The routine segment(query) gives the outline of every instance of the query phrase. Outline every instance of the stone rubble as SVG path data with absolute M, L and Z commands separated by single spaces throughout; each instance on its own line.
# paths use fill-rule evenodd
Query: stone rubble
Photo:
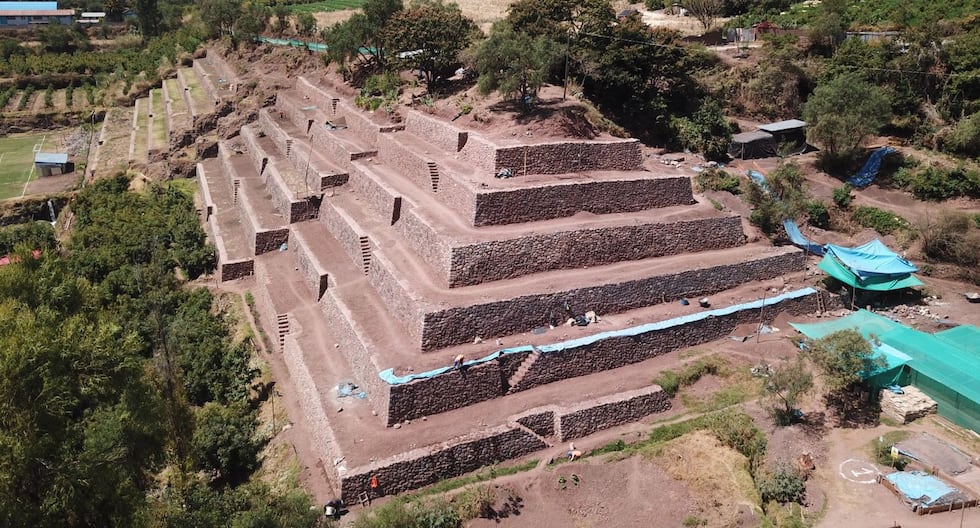
M 904 394 L 895 394 L 888 390 L 881 390 L 881 410 L 889 417 L 900 423 L 905 424 L 927 415 L 936 413 L 938 407 L 936 402 L 913 386 L 903 387 Z

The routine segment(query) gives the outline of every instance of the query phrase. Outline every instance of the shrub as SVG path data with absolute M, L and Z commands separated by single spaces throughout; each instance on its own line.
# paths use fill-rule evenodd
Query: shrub
M 868 227 L 874 229 L 882 235 L 887 235 L 899 229 L 905 229 L 909 227 L 909 222 L 902 217 L 891 212 L 873 207 L 865 206 L 861 206 L 856 209 L 853 214 L 853 220 L 863 227 Z
M 54 86 L 51 84 L 49 84 L 46 89 L 44 95 L 44 108 L 53 108 L 53 100 Z
M 940 201 L 960 196 L 980 197 L 980 172 L 959 167 L 949 170 L 945 170 L 939 167 L 931 166 L 913 173 L 908 182 L 907 187 L 917 199 L 923 200 Z
M 486 485 L 473 487 L 460 493 L 452 499 L 456 511 L 460 520 L 469 520 L 477 518 L 490 518 L 493 514 L 493 505 L 496 499 L 493 489 Z
M 728 365 L 723 360 L 716 356 L 710 356 L 699 360 L 686 366 L 679 372 L 668 370 L 662 372 L 654 381 L 656 384 L 660 385 L 669 396 L 673 397 L 678 391 L 680 387 L 692 385 L 705 375 L 717 375 L 723 373 Z
M 977 235 L 971 235 L 970 231 L 971 217 L 966 214 L 945 212 L 935 222 L 927 221 L 918 228 L 923 241 L 923 250 L 927 257 L 939 261 L 952 263 L 964 266 L 976 266 L 980 260 L 980 246 Z
M 851 193 L 853 187 L 849 184 L 844 184 L 846 185 L 834 189 L 832 198 L 835 205 L 841 209 L 847 209 L 851 204 L 853 197 Z
M 654 379 L 654 383 L 660 386 L 669 397 L 675 396 L 680 387 L 680 382 L 679 377 L 675 372 L 668 370 L 661 373 L 658 377 Z
M 808 223 L 813 226 L 823 229 L 829 228 L 830 220 L 830 215 L 827 207 L 824 202 L 817 200 L 808 200 L 805 205 L 805 210 L 808 217 Z
M 980 111 L 969 116 L 958 122 L 952 133 L 946 138 L 942 145 L 943 150 L 967 156 L 975 156 L 980 150 Z
M 739 194 L 741 191 L 741 179 L 736 175 L 731 174 L 721 169 L 713 168 L 708 168 L 697 174 L 695 178 L 695 183 L 699 191 L 702 192 L 709 190 L 716 191 L 725 191 L 734 194 Z
M 70 110 L 72 106 L 73 101 L 74 83 L 72 82 L 66 87 L 65 94 L 66 108 Z
M 34 85 L 28 85 L 23 91 L 20 101 L 18 103 L 17 110 L 21 111 L 25 110 L 35 90 Z
M 780 464 L 774 469 L 763 474 L 756 481 L 756 485 L 760 493 L 763 503 L 774 501 L 781 503 L 802 503 L 805 497 L 805 482 L 795 469 L 786 464 Z

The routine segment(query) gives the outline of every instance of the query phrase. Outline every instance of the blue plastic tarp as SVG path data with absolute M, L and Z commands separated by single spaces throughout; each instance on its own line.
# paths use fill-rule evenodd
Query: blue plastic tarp
M 769 298 L 727 307 L 704 311 L 663 321 L 613 331 L 605 332 L 552 344 L 539 346 L 535 349 L 542 354 L 556 353 L 588 345 L 606 339 L 639 335 L 653 331 L 665 329 L 699 320 L 732 314 L 743 310 L 760 308 L 778 303 L 784 300 L 799 298 L 817 292 L 812 288 L 808 287 Z M 379 377 L 390 385 L 400 385 L 416 380 L 432 378 L 453 371 L 453 366 L 447 366 L 420 373 L 415 373 L 398 377 L 391 368 L 379 372 Z M 482 358 L 464 362 L 465 367 L 474 366 L 494 360 L 503 355 L 519 353 L 528 353 L 535 350 L 534 346 L 526 345 L 496 351 Z
M 816 255 L 825 255 L 825 248 L 820 244 L 809 241 L 801 232 L 796 222 L 788 219 L 783 221 L 783 225 L 786 232 L 792 243 L 810 253 Z
M 917 272 L 918 268 L 892 251 L 878 239 L 852 249 L 831 244 L 826 245 L 827 252 L 831 254 L 842 264 L 863 279 L 873 275 L 902 275 Z
M 960 491 L 950 486 L 936 477 L 920 471 L 901 471 L 884 476 L 906 497 L 913 501 L 926 506 L 930 506 L 946 495 Z
M 759 185 L 766 193 L 770 193 L 771 191 L 766 181 L 765 176 L 761 173 L 757 171 L 753 170 L 749 170 L 748 175 L 752 181 Z
M 861 170 L 846 182 L 854 187 L 859 188 L 867 186 L 875 179 L 879 170 L 883 159 L 890 154 L 897 151 L 891 147 L 882 147 L 873 152 Z

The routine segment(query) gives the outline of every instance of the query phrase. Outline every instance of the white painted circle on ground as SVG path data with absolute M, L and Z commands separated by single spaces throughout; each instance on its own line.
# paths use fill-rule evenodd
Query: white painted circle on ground
M 866 461 L 854 459 L 848 459 L 839 464 L 839 473 L 841 477 L 848 481 L 860 484 L 872 484 L 876 483 L 879 472 L 875 466 L 871 463 Z

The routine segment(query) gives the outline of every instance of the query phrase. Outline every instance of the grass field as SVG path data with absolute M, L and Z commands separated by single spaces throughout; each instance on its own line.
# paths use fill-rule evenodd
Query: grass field
M 47 133 L 15 135 L 0 139 L 0 200 L 21 196 L 28 181 L 37 177 L 33 170 L 33 165 L 35 148 L 47 151 L 58 151 L 57 134 Z
M 366 0 L 326 0 L 318 2 L 303 4 L 295 4 L 289 6 L 290 11 L 295 14 L 302 13 L 310 13 L 327 12 L 360 8 L 364 4 Z

